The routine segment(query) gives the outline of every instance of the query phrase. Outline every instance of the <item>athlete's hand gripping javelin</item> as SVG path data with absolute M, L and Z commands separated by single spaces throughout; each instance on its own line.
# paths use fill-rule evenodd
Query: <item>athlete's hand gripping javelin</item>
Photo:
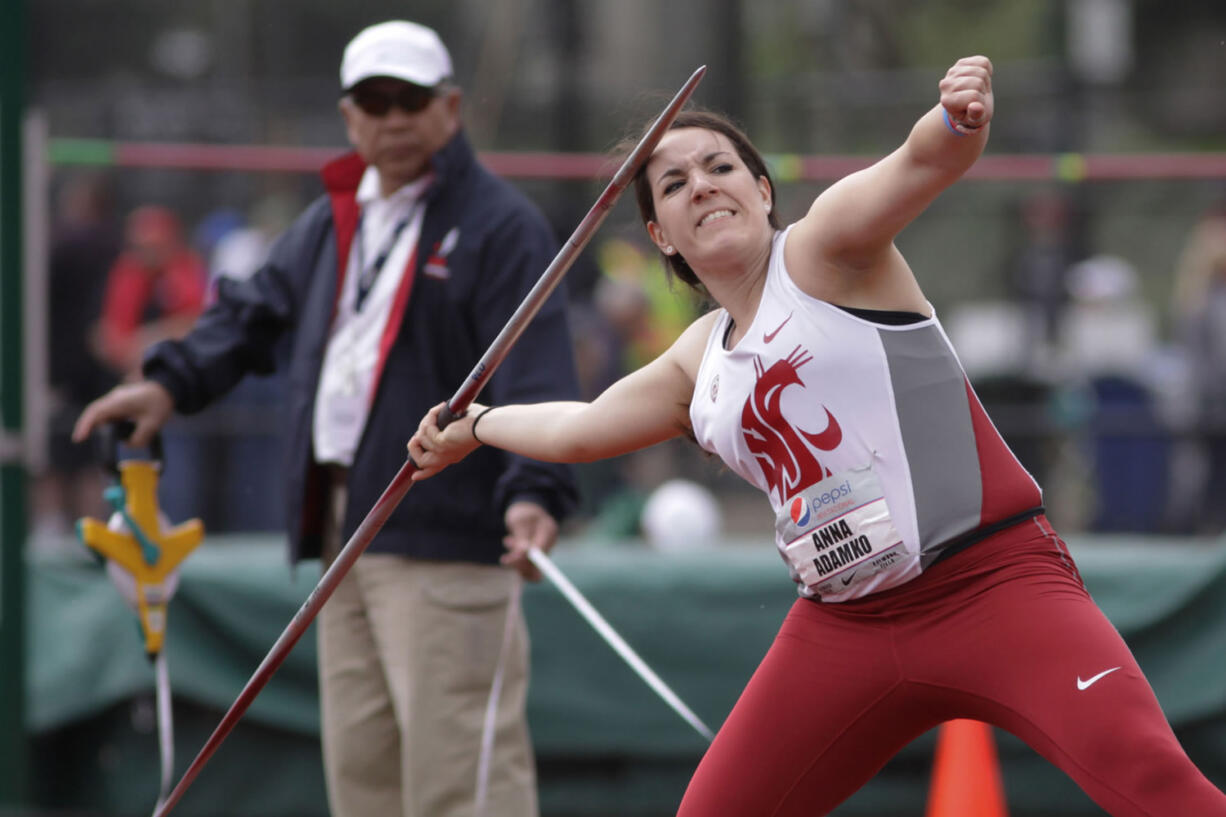
M 430 411 L 423 419 L 408 446 L 410 455 L 419 468 L 412 476 L 412 481 L 419 481 L 437 473 L 449 465 L 459 461 L 481 445 L 474 435 L 473 426 L 475 421 L 488 407 L 473 402 L 465 415 L 454 420 L 443 431 L 438 428 L 439 415 L 447 403 L 441 403 Z M 516 502 L 507 507 L 504 519 L 508 534 L 503 541 L 507 551 L 500 560 L 503 565 L 513 568 L 526 580 L 539 581 L 542 577 L 540 570 L 529 558 L 529 553 L 533 548 L 548 553 L 556 542 L 558 531 L 557 522 L 540 506 L 531 502 Z
M 430 410 L 421 420 L 417 431 L 408 443 L 408 452 L 417 469 L 412 476 L 413 481 L 420 481 L 435 475 L 450 465 L 460 461 L 483 444 L 477 438 L 473 429 L 474 421 L 490 407 L 474 402 L 469 407 L 466 414 L 453 420 L 443 429 L 439 429 L 439 415 L 446 407 L 446 403 L 440 403 Z

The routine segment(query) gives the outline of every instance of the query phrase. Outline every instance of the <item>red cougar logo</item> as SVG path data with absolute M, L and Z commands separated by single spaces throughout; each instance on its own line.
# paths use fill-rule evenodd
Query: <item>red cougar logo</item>
M 791 385 L 805 386 L 797 370 L 813 358 L 798 346 L 785 359 L 779 360 L 764 372 L 760 358 L 755 360 L 757 382 L 742 411 L 742 430 L 746 444 L 761 468 L 771 491 L 777 493 L 780 501 L 784 501 L 796 491 L 831 475 L 831 471 L 820 463 L 810 447 L 823 451 L 833 451 L 842 441 L 842 431 L 835 417 L 826 408 L 827 428 L 818 434 L 812 434 L 791 425 L 782 413 L 781 400 L 784 389 Z

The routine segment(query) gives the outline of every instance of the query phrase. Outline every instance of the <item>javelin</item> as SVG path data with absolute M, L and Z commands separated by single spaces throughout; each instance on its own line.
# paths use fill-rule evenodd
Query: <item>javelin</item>
M 644 164 L 697 86 L 707 68 L 703 66 L 695 71 L 669 103 L 621 166 L 594 205 L 586 215 L 439 416 L 438 424 L 441 429 L 463 414 L 514 344 L 613 207 L 620 195 Z M 204 766 L 296 644 L 335 589 L 384 524 L 411 486 L 411 476 L 418 468 L 410 459 L 403 465 L 274 644 L 171 793 L 156 809 L 153 817 L 164 817 L 178 802 Z

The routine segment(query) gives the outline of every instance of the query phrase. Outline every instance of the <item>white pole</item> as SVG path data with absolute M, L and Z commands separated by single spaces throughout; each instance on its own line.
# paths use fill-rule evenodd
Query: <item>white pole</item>
M 49 227 L 49 167 L 47 155 L 48 128 L 45 116 L 39 111 L 29 110 L 23 121 L 23 153 L 22 206 L 24 298 L 24 454 L 27 473 L 33 475 L 41 474 L 48 466 L 49 430 L 51 407 L 49 378 L 49 269 L 48 265 Z
M 709 742 L 713 740 L 714 734 L 646 664 L 594 608 L 545 553 L 533 547 L 528 553 L 530 559 L 558 588 L 577 610 L 597 631 L 605 640 L 666 703 Z

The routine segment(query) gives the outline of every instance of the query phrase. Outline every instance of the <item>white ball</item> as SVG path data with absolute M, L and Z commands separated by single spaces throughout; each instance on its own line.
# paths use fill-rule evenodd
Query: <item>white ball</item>
M 719 506 L 713 494 L 700 484 L 685 479 L 674 479 L 665 482 L 652 492 L 644 506 L 641 518 L 641 526 L 647 540 L 652 546 L 665 551 L 692 550 L 711 546 L 717 542 L 722 533 L 722 519 Z

